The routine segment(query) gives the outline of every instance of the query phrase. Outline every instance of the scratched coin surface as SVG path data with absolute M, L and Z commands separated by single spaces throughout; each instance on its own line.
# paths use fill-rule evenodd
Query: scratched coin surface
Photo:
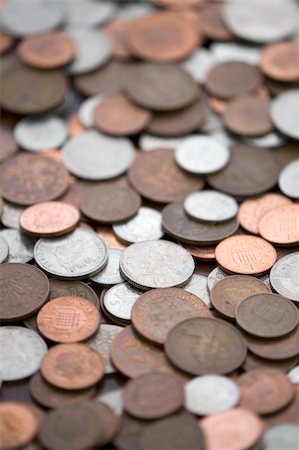
M 299 159 L 297 159 L 290 163 L 285 167 L 283 169 L 279 176 L 278 183 L 279 187 L 283 194 L 287 196 L 295 199 L 299 199 Z
M 101 324 L 101 325 L 96 334 L 86 341 L 85 340 L 85 344 L 86 344 L 98 352 L 102 356 L 105 368 L 105 374 L 110 374 L 115 372 L 116 370 L 112 363 L 110 359 L 110 350 L 111 344 L 116 335 L 123 330 L 123 327 L 115 325 L 105 324 Z
M 145 207 L 141 207 L 135 216 L 127 221 L 116 224 L 113 225 L 113 230 L 118 238 L 128 243 L 143 242 L 141 241 L 160 239 L 164 234 L 162 229 L 161 218 L 161 213 L 153 208 Z
M 223 193 L 212 190 L 205 190 L 201 192 L 195 192 L 187 196 L 184 202 L 184 208 L 188 215 L 195 219 L 210 222 L 222 222 L 231 219 L 236 216 L 238 209 L 238 204 L 234 198 Z
M 292 204 L 276 208 L 270 211 L 262 217 L 259 223 L 259 232 L 261 236 L 274 244 L 281 245 L 291 245 L 298 244 L 299 240 L 299 224 L 298 220 L 299 208 L 299 204 Z
M 9 249 L 7 241 L 0 235 L 0 264 L 4 262 L 7 258 L 9 251 Z
M 281 258 L 275 263 L 270 272 L 270 280 L 272 288 L 279 294 L 295 302 L 299 302 L 299 285 L 298 278 L 299 256 L 299 252 L 294 252 Z
M 134 287 L 127 282 L 123 282 L 118 284 L 117 284 L 109 289 L 107 291 L 104 295 L 103 303 L 106 310 L 113 316 L 123 320 L 129 321 L 131 318 L 131 314 L 132 308 L 138 297 L 144 292 Z
M 98 273 L 90 277 L 91 281 L 95 283 L 100 285 L 107 286 L 118 284 L 123 282 L 124 280 L 120 272 L 119 266 L 120 260 L 122 254 L 122 250 L 114 248 L 109 248 L 108 253 L 109 253 L 107 265 Z

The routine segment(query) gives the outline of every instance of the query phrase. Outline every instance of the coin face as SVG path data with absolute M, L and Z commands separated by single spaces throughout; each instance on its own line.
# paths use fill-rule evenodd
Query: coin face
M 281 191 L 287 196 L 292 198 L 299 199 L 299 158 L 286 166 L 281 172 L 278 180 L 278 184 Z
M 114 248 L 109 248 L 109 253 L 107 265 L 98 273 L 90 277 L 91 281 L 97 284 L 105 286 L 110 286 L 116 284 L 122 283 L 124 280 L 120 272 L 119 267 L 120 259 L 122 254 L 122 250 Z
M 80 281 L 76 281 L 74 280 L 70 281 L 66 280 L 60 280 L 52 278 L 49 279 L 50 287 L 50 300 L 55 299 L 59 297 L 69 296 L 80 297 L 88 300 L 92 303 L 99 309 L 99 301 L 97 296 L 93 289 L 88 285 Z
M 298 219 L 299 205 L 295 204 L 288 205 L 273 209 L 262 217 L 259 223 L 259 232 L 262 237 L 275 244 L 288 245 L 297 244 L 299 241 L 299 230 Z
M 160 212 L 152 208 L 145 207 L 141 207 L 136 215 L 132 218 L 124 222 L 118 223 L 113 225 L 113 230 L 118 238 L 128 243 L 143 242 L 141 241 L 160 239 L 164 233 L 162 229 L 161 216 Z
M 291 89 L 282 93 L 272 100 L 271 111 L 271 118 L 276 128 L 288 137 L 294 139 L 299 139 L 298 123 L 298 119 L 296 115 L 296 110 L 299 98 L 299 89 Z
M 274 265 L 271 270 L 270 275 L 270 279 L 271 285 L 276 292 L 281 295 L 295 302 L 299 302 L 299 296 L 297 270 L 299 262 L 299 252 L 294 252 L 279 259 Z
M 288 42 L 282 42 L 271 44 L 265 47 L 264 48 L 261 54 L 261 58 L 260 67 L 264 74 L 276 80 L 285 82 L 292 81 L 297 81 L 299 78 L 299 71 L 298 67 L 295 63 L 296 57 L 299 51 L 299 46 L 298 42 L 286 41 Z
M 129 321 L 131 318 L 131 314 L 132 308 L 134 304 L 137 299 L 142 293 L 142 291 L 131 286 L 130 283 L 122 282 L 110 288 L 104 295 L 103 303 L 106 310 L 109 313 L 114 317 L 124 320 Z
M 208 190 L 203 190 L 205 191 L 193 193 L 186 197 L 184 204 L 185 211 L 193 218 L 199 220 L 211 222 L 222 222 L 231 219 L 236 216 L 238 209 L 238 205 L 234 198 L 216 191 Z

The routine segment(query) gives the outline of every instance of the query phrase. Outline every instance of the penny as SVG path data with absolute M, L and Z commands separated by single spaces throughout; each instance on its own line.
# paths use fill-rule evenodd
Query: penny
M 223 5 L 215 3 L 216 4 L 209 4 L 205 7 L 203 9 L 200 14 L 200 22 L 203 33 L 206 37 L 206 38 L 219 41 L 223 41 L 232 40 L 233 37 L 231 33 L 224 23 L 221 16 L 222 9 Z
M 294 252 L 279 259 L 273 266 L 270 272 L 270 280 L 272 288 L 279 294 L 295 302 L 299 302 L 298 277 L 297 278 L 298 273 L 297 270 L 299 266 L 299 252 Z
M 223 374 L 228 373 L 241 366 L 246 356 L 246 348 L 245 343 L 241 335 L 237 329 L 224 321 L 212 318 L 204 318 L 190 318 L 178 324 L 168 333 L 165 345 L 165 351 L 171 362 L 184 371 L 193 375 L 208 374 L 212 373 L 217 374 Z M 209 344 L 213 338 L 213 347 Z M 185 351 L 188 347 L 188 352 Z
M 269 77 L 279 81 L 288 82 L 299 80 L 299 69 L 295 62 L 298 58 L 299 50 L 299 42 L 286 41 L 288 42 L 280 42 L 268 45 L 262 49 L 260 66 L 263 73 Z
M 104 25 L 103 30 L 110 38 L 113 44 L 113 57 L 117 60 L 121 60 L 121 61 L 130 59 L 130 53 L 125 41 L 125 37 L 128 29 L 130 25 L 130 22 L 125 20 L 119 19 L 115 19 Z
M 283 372 L 286 372 L 292 368 L 297 364 L 299 360 L 298 356 L 292 358 L 280 360 L 270 360 L 262 358 L 252 354 L 253 353 L 248 353 L 245 361 L 242 367 L 246 372 L 257 369 L 264 368 L 277 369 Z
M 298 384 L 299 382 L 299 366 L 297 365 L 296 367 L 289 371 L 288 376 L 289 380 L 294 384 Z
M 236 216 L 238 209 L 238 205 L 234 198 L 220 192 L 209 190 L 205 190 L 201 192 L 195 192 L 187 196 L 184 202 L 184 209 L 193 219 L 211 222 L 222 222 L 231 219 Z
M 299 243 L 299 226 L 298 219 L 299 205 L 295 204 L 288 205 L 273 209 L 262 217 L 259 223 L 259 232 L 262 237 L 275 244 L 282 245 L 293 245 Z
M 240 396 L 238 387 L 235 382 L 226 377 L 218 375 L 207 375 L 194 378 L 185 385 L 185 408 L 196 415 L 211 415 L 232 408 L 238 404 Z
M 96 187 L 92 187 L 86 190 L 83 194 L 80 206 L 80 208 L 84 215 L 90 219 L 98 223 L 109 224 L 129 219 L 137 213 L 141 205 L 141 199 L 139 195 L 129 187 L 123 186 L 116 184 L 103 184 Z
M 141 442 L 140 444 L 141 433 L 144 429 L 148 427 L 151 422 L 149 421 L 141 420 L 134 418 L 124 412 L 121 417 L 120 429 L 118 435 L 114 438 L 113 443 L 117 448 L 121 448 L 124 450 L 130 450 L 133 448 L 141 450 Z
M 1 344 L 0 351 L 0 379 L 4 381 L 12 381 L 24 379 L 38 371 L 43 357 L 47 351 L 47 346 L 43 339 L 35 332 L 26 328 L 17 326 L 1 326 L 0 331 Z
M 13 47 L 15 43 L 15 39 L 11 36 L 5 33 L 1 32 L 0 33 L 0 55 L 1 55 L 7 52 Z
M 283 374 L 280 370 L 267 368 L 262 368 L 258 369 L 254 369 L 240 376 L 237 381 L 240 391 L 240 406 L 254 411 L 259 414 L 267 414 L 275 412 L 287 405 L 293 398 L 295 394 L 295 390 L 285 374 Z
M 292 198 L 299 199 L 299 158 L 284 167 L 279 176 L 278 183 L 280 190 L 287 196 Z
M 199 274 L 194 272 L 192 276 L 186 285 L 183 288 L 184 290 L 191 293 L 195 295 L 205 303 L 207 307 L 211 307 L 210 297 L 209 294 L 207 282 L 207 277 Z
M 3 236 L 2 238 L 0 233 L 0 264 L 4 262 L 7 258 L 8 257 L 9 249 L 7 241 L 6 241 Z
M 221 280 L 211 289 L 210 296 L 213 307 L 222 315 L 229 319 L 235 319 L 235 311 L 240 302 L 249 296 L 262 293 L 269 293 L 271 292 L 268 286 L 263 282 L 257 278 L 244 275 L 232 275 Z
M 112 316 L 122 320 L 129 321 L 131 318 L 131 311 L 134 304 L 139 297 L 142 293 L 142 291 L 132 286 L 126 282 L 116 284 L 116 285 L 107 290 L 108 291 L 104 294 L 103 303 L 105 308 Z
M 152 208 L 145 207 L 141 207 L 133 218 L 121 223 L 113 225 L 113 230 L 119 239 L 129 243 L 141 242 L 147 240 L 153 240 L 162 238 L 164 233 L 162 229 L 161 218 L 161 213 Z
M 290 449 L 294 448 L 295 449 L 298 444 L 299 438 L 299 430 L 297 425 L 289 423 L 283 423 L 276 426 L 270 428 L 264 433 L 263 438 L 263 444 L 266 450 L 274 450 L 279 447 L 280 448 Z
M 193 175 L 185 173 L 176 165 L 174 157 L 174 151 L 170 149 L 158 149 L 148 152 L 138 153 L 135 160 L 128 171 L 128 178 L 130 183 L 136 191 L 144 197 L 154 202 L 165 203 L 176 201 L 180 201 L 184 199 L 186 195 L 196 190 L 202 189 L 204 183 L 201 177 L 197 177 Z
M 210 261 L 215 259 L 215 247 L 213 246 L 199 246 L 186 244 L 182 243 L 181 245 L 192 255 L 195 260 Z
M 299 139 L 298 119 L 296 115 L 296 112 L 299 99 L 299 89 L 291 89 L 276 96 L 272 101 L 270 113 L 272 122 L 277 129 L 288 137 L 294 139 Z
M 95 112 L 96 107 L 103 101 L 103 96 L 101 95 L 97 95 L 86 99 L 81 104 L 78 111 L 78 115 L 80 123 L 87 129 L 92 128 L 95 126 L 95 122 L 94 118 Z
M 80 281 L 76 281 L 74 280 L 70 281 L 54 279 L 55 278 L 49 278 L 50 288 L 50 300 L 55 299 L 59 297 L 69 296 L 80 297 L 88 300 L 95 305 L 98 310 L 99 308 L 99 302 L 98 298 L 96 294 L 92 288 L 86 284 Z
M 0 155 L 0 163 L 1 163 L 7 158 L 11 156 L 18 151 L 17 143 L 16 142 L 14 138 L 13 134 L 10 129 L 6 128 L 2 125 L 0 125 L 0 136 L 1 140 Z
M 67 188 L 68 182 L 68 174 L 58 162 L 38 155 L 20 154 L 5 161 L 0 167 L 0 188 L 3 198 L 13 203 L 26 206 L 31 204 L 55 199 L 63 194 Z
M 101 324 L 101 325 L 96 334 L 84 343 L 86 344 L 96 351 L 102 356 L 105 368 L 105 374 L 110 374 L 115 372 L 116 370 L 112 364 L 110 358 L 110 350 L 111 344 L 113 340 L 117 335 L 117 334 L 123 330 L 123 328 L 119 326 L 115 325 L 105 324 Z
M 67 344 L 59 344 L 48 350 L 41 363 L 41 373 L 47 381 L 57 387 L 67 390 L 72 390 L 83 389 L 92 386 L 101 380 L 104 374 L 104 367 L 102 358 L 97 352 L 85 345 L 76 343 L 71 343 Z
M 99 236 L 104 240 L 109 248 L 123 249 L 127 247 L 127 244 L 124 243 L 119 240 L 115 234 L 112 229 L 106 226 L 101 226 L 96 228 L 96 231 Z
M 106 286 L 110 286 L 115 284 L 122 283 L 124 280 L 120 273 L 119 266 L 120 259 L 122 254 L 122 250 L 113 248 L 109 248 L 109 253 L 107 265 L 98 273 L 90 277 L 91 281 L 97 284 Z
M 293 330 L 298 325 L 299 315 L 297 308 L 291 301 L 279 295 L 267 293 L 265 294 L 255 294 L 243 300 L 236 309 L 236 319 L 238 324 L 242 329 L 255 336 L 265 338 L 274 338 L 286 335 Z

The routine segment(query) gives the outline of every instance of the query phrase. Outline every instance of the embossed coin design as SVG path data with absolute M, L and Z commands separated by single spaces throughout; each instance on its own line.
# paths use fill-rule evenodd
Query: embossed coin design
M 130 321 L 131 317 L 131 311 L 133 306 L 135 302 L 142 293 L 142 291 L 134 287 L 127 282 L 116 284 L 116 285 L 107 290 L 107 291 L 104 295 L 103 303 L 105 308 L 112 316 L 122 320 Z
M 281 295 L 295 302 L 299 302 L 298 270 L 299 264 L 299 252 L 294 252 L 281 258 L 275 263 L 270 272 L 270 279 L 271 285 L 276 292 Z
M 88 300 L 95 305 L 98 310 L 99 308 L 99 300 L 94 290 L 87 284 L 80 281 L 70 280 L 72 281 L 65 280 L 61 280 L 53 278 L 49 278 L 50 286 L 50 300 L 55 299 L 59 297 L 70 296 L 80 297 Z
M 262 237 L 275 244 L 280 245 L 293 245 L 299 243 L 299 221 L 298 223 L 299 208 L 299 204 L 292 204 L 276 208 L 270 211 L 262 217 L 259 223 L 259 232 Z

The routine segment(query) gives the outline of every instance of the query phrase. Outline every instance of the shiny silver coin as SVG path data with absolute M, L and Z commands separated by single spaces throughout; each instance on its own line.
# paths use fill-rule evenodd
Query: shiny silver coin
M 4 262 L 7 258 L 8 257 L 9 249 L 7 241 L 2 237 L 0 235 L 0 264 Z
M 299 384 L 299 365 L 295 367 L 288 372 L 288 377 L 290 381 L 294 384 Z
M 263 443 L 263 450 L 276 450 L 280 449 L 289 450 L 298 450 L 299 436 L 299 426 L 294 423 L 283 423 L 267 429 L 263 436 L 262 445 Z
M 76 281 L 72 280 L 73 281 L 54 279 L 56 278 L 49 278 L 50 286 L 50 295 L 49 300 L 64 296 L 71 296 L 80 297 L 88 300 L 92 303 L 99 309 L 99 300 L 94 290 L 89 286 L 87 284 L 80 281 Z
M 261 50 L 260 46 L 247 45 L 243 44 L 239 44 L 232 42 L 226 42 L 224 43 L 220 42 L 216 42 L 211 44 L 210 49 L 211 55 L 216 63 L 219 63 L 229 61 L 233 61 L 244 62 L 249 64 L 258 65 L 260 61 L 260 54 Z
M 191 173 L 198 174 L 209 174 L 217 171 L 225 167 L 229 160 L 230 153 L 227 147 L 211 137 L 205 136 L 191 136 L 183 140 L 183 141 L 175 151 L 175 159 L 178 165 L 183 169 Z
M 140 138 L 140 148 L 145 151 L 149 151 L 157 149 L 176 149 L 178 146 L 183 140 L 183 138 L 164 138 L 151 135 L 147 134 L 142 134 Z
M 282 257 L 275 263 L 271 269 L 270 274 L 270 281 L 271 285 L 276 292 L 281 295 L 295 302 L 299 302 L 299 252 L 294 252 Z
M 135 302 L 143 292 L 140 290 L 135 288 L 128 283 L 124 282 L 114 286 L 107 290 L 107 291 L 104 295 L 103 303 L 106 310 L 113 316 L 119 319 L 129 321 L 131 318 L 131 311 L 133 306 Z
M 84 0 L 86 1 L 66 1 L 66 24 L 71 27 L 78 28 L 93 28 L 98 26 L 104 23 L 110 19 L 115 12 L 117 8 L 114 2 L 102 1 Z
M 199 415 L 211 415 L 232 408 L 238 404 L 240 397 L 238 386 L 231 380 L 227 377 L 219 375 L 206 375 L 194 378 L 185 384 L 185 406 L 191 413 Z
M 22 149 L 34 152 L 40 152 L 54 148 L 59 148 L 65 140 L 67 136 L 67 127 L 64 120 L 54 115 L 40 115 L 38 116 L 28 116 L 21 120 L 16 126 L 14 132 L 14 137 L 18 144 Z
M 196 82 L 202 84 L 205 82 L 208 73 L 212 67 L 216 62 L 213 58 L 213 56 L 211 52 L 204 48 L 200 48 L 193 53 L 189 58 L 182 62 L 182 68 L 191 75 Z
M 196 273 L 194 273 L 187 284 L 184 286 L 184 290 L 185 290 L 195 295 L 205 302 L 205 304 L 206 304 L 210 309 L 211 305 L 210 297 L 208 289 L 208 281 L 207 277 L 204 276 Z
M 145 207 L 141 207 L 136 215 L 132 218 L 124 222 L 113 225 L 113 230 L 118 238 L 128 243 L 143 242 L 141 241 L 160 239 L 164 233 L 162 229 L 161 218 L 161 213 L 152 208 Z
M 187 196 L 184 202 L 184 208 L 187 214 L 193 218 L 198 220 L 212 222 L 221 222 L 235 217 L 238 211 L 238 205 L 235 199 L 231 196 L 217 191 L 209 190 L 205 190 L 200 192 L 195 192 Z
M 8 256 L 6 260 L 7 263 L 27 263 L 33 259 L 33 253 L 35 242 L 34 238 L 28 236 L 16 229 L 4 229 L 0 231 L 0 237 L 4 239 L 8 243 L 9 251 Z
M 99 395 L 95 400 L 105 404 L 111 408 L 117 416 L 121 416 L 123 412 L 123 389 L 115 389 L 115 390 L 108 392 Z
M 135 156 L 135 152 L 132 144 L 129 139 L 111 137 L 104 135 L 96 131 L 87 131 L 76 137 L 69 140 L 63 148 L 62 155 L 62 159 L 66 169 L 78 177 L 89 180 L 106 180 L 117 177 L 125 172 L 129 168 L 133 161 Z
M 154 288 L 178 287 L 187 283 L 194 271 L 195 266 L 193 258 L 185 249 L 178 245 L 168 241 L 160 240 L 146 241 L 133 244 L 124 250 L 120 263 L 120 268 L 123 275 L 129 282 L 138 287 L 145 290 Z
M 103 98 L 103 96 L 102 95 L 98 95 L 89 98 L 82 102 L 79 108 L 78 113 L 79 119 L 82 125 L 86 128 L 92 128 L 94 125 L 94 115 L 96 107 L 100 104 Z
M 108 249 L 106 243 L 95 233 L 82 228 L 77 228 L 76 230 L 62 237 L 52 238 L 43 238 L 39 239 L 34 248 L 34 256 L 37 263 L 42 269 L 54 276 L 60 278 L 78 279 L 87 277 L 92 275 L 103 268 L 106 264 L 108 259 Z
M 94 275 L 89 279 L 95 283 L 104 286 L 109 286 L 124 282 L 124 280 L 120 272 L 119 266 L 120 262 L 120 258 L 122 254 L 122 250 L 110 248 L 109 251 L 108 261 L 105 267 L 101 271 Z
M 276 128 L 288 137 L 299 140 L 299 116 L 298 112 L 299 96 L 299 89 L 293 89 L 284 92 L 280 94 L 272 100 L 270 112 L 271 118 Z
M 299 159 L 296 159 L 284 167 L 279 176 L 278 183 L 279 187 L 283 194 L 287 196 L 295 199 L 299 199 Z
M 24 207 L 17 205 L 4 201 L 3 204 L 3 210 L 1 218 L 1 222 L 5 227 L 18 229 L 20 228 L 19 223 L 20 216 L 23 211 L 24 211 L 25 207 Z
M 116 335 L 124 328 L 116 325 L 105 324 L 101 324 L 101 325 L 96 334 L 91 338 L 84 342 L 84 344 L 88 345 L 99 353 L 102 357 L 104 362 L 105 372 L 106 374 L 110 374 L 116 372 L 115 368 L 112 364 L 110 360 L 110 349 L 111 343 Z
M 245 138 L 241 140 L 248 145 L 249 145 L 262 148 L 275 148 L 280 146 L 286 143 L 286 137 L 282 135 L 282 134 L 275 131 L 272 132 L 267 134 L 263 136 L 254 138 Z
M 33 374 L 39 370 L 41 361 L 47 350 L 47 346 L 43 339 L 35 332 L 24 327 L 14 326 L 2 326 L 0 329 L 0 379 L 4 381 L 11 381 L 23 379 Z

